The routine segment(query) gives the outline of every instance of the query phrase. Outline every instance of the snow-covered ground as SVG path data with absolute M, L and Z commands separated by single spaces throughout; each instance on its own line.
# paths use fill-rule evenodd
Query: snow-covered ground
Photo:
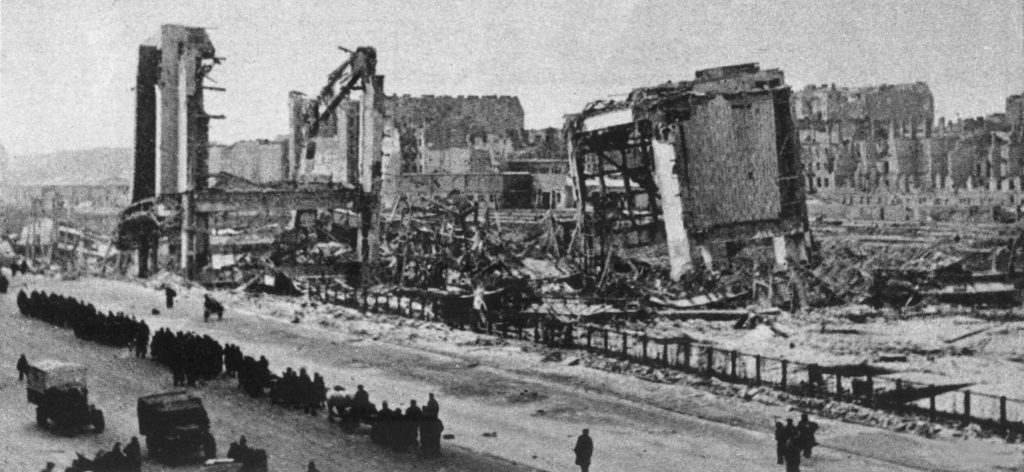
M 775 418 L 798 416 L 787 407 L 718 396 L 687 385 L 658 384 L 577 365 L 542 361 L 550 351 L 528 344 L 452 330 L 434 323 L 364 314 L 337 306 L 303 305 L 301 299 L 221 293 L 214 294 L 229 310 L 223 322 L 202 323 L 202 289 L 182 289 L 174 310 L 164 310 L 162 293 L 139 284 L 98 279 L 59 281 L 37 277 L 15 278 L 14 293 L 0 297 L 0 355 L 6 365 L 0 388 L 5 406 L 0 431 L 8 439 L 0 452 L 1 470 L 33 470 L 50 458 L 65 466 L 75 450 L 90 453 L 137 434 L 134 406 L 136 396 L 170 388 L 170 373 L 153 362 L 134 359 L 129 353 L 78 341 L 68 332 L 16 315 L 13 296 L 21 285 L 80 297 L 104 309 L 135 314 L 154 327 L 194 330 L 241 346 L 246 353 L 267 355 L 274 370 L 300 366 L 324 375 L 329 385 L 366 385 L 373 401 L 406 406 L 411 398 L 425 401 L 428 391 L 437 393 L 446 430 L 456 438 L 442 442 L 447 456 L 437 461 L 418 462 L 413 456 L 380 451 L 363 436 L 346 436 L 322 419 L 305 416 L 240 395 L 228 379 L 202 387 L 221 448 L 239 434 L 245 434 L 252 444 L 269 450 L 272 470 L 300 470 L 312 458 L 325 470 L 575 470 L 571 448 L 580 428 L 590 427 L 596 443 L 593 470 L 777 470 L 771 428 Z M 805 466 L 809 470 L 1014 470 L 1024 470 L 1020 447 L 992 441 L 934 440 L 822 419 L 821 448 Z M 108 413 L 108 430 L 98 437 L 58 438 L 37 430 L 22 388 L 11 375 L 17 355 L 23 351 L 31 356 L 54 356 L 86 363 L 92 370 L 92 396 Z M 145 470 L 163 470 L 147 462 Z M 149 314 L 154 307 L 162 312 L 157 317 Z

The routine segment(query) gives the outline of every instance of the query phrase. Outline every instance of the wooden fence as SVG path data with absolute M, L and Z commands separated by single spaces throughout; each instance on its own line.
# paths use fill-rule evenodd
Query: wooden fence
M 517 339 L 567 349 L 580 349 L 612 358 L 628 360 L 639 364 L 717 378 L 727 382 L 767 387 L 804 396 L 849 402 L 876 409 L 925 416 L 932 421 L 949 421 L 972 422 L 1005 434 L 1012 432 L 1024 433 L 1024 401 L 964 390 L 931 394 L 912 402 L 898 402 L 889 399 L 902 390 L 913 391 L 938 386 L 883 376 L 845 376 L 833 373 L 824 373 L 815 365 L 721 348 L 683 338 L 666 338 L 650 336 L 644 333 L 591 325 L 569 325 L 537 321 L 526 325 L 519 323 L 482 323 L 462 327 L 510 339 Z M 331 284 L 328 279 L 310 279 L 308 284 L 310 297 L 323 302 L 351 307 L 365 311 L 428 320 L 439 320 L 433 311 L 435 301 L 424 295 L 402 295 L 365 293 Z

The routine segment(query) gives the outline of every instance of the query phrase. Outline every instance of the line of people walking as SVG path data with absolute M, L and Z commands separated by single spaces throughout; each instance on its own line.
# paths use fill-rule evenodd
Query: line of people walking
M 315 417 L 320 409 L 328 409 L 328 420 L 338 419 L 344 430 L 353 431 L 361 424 L 370 425 L 372 442 L 397 451 L 413 450 L 428 458 L 441 455 L 440 443 L 444 427 L 439 417 L 439 405 L 432 392 L 422 410 L 414 399 L 404 411 L 399 407 L 391 409 L 385 401 L 378 410 L 361 384 L 352 396 L 345 395 L 343 387 L 335 386 L 335 394 L 328 398 L 325 379 L 316 371 L 311 378 L 304 367 L 296 371 L 289 367 L 279 375 L 272 373 L 265 355 L 258 359 L 245 355 L 237 345 L 220 343 L 210 336 L 162 328 L 153 333 L 151 345 L 149 326 L 121 313 L 102 314 L 92 305 L 71 297 L 34 291 L 30 294 L 20 291 L 17 304 L 24 315 L 63 327 L 72 327 L 79 338 L 113 346 L 135 348 L 137 357 L 145 358 L 148 351 L 153 359 L 169 366 L 174 386 L 196 386 L 200 380 L 212 380 L 222 373 L 237 378 L 239 387 L 253 397 L 268 396 L 272 403 L 298 409 Z M 223 307 L 207 296 L 207 301 L 217 304 L 204 306 L 206 315 L 223 313 Z M 23 365 L 18 364 L 19 375 L 23 376 Z
M 224 349 L 221 344 L 208 335 L 200 335 L 196 333 L 179 331 L 175 333 L 166 328 L 161 328 L 153 336 L 151 345 L 152 357 L 159 362 L 169 367 L 171 371 L 174 386 L 195 386 L 199 380 L 208 381 L 213 379 L 223 372 L 223 361 Z
M 41 320 L 59 327 L 70 327 L 78 338 L 110 346 L 135 349 L 137 356 L 144 357 L 149 335 L 149 329 L 145 322 L 126 315 L 122 312 L 115 314 L 111 312 L 104 314 L 93 306 L 72 297 L 33 291 L 29 294 L 19 290 L 16 301 L 20 312 L 27 317 Z

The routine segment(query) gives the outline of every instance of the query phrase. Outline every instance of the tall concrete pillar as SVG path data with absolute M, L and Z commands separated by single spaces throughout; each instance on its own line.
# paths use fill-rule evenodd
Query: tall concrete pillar
M 652 148 L 654 160 L 655 182 L 658 188 L 670 261 L 670 278 L 674 281 L 678 281 L 684 273 L 692 270 L 693 266 L 688 235 L 683 216 L 683 205 L 678 177 L 673 172 L 676 160 L 675 147 L 676 138 L 675 133 L 671 133 L 665 141 L 658 139 L 652 140 Z
M 370 79 L 372 83 L 364 85 L 360 109 L 359 182 L 366 199 L 363 203 L 363 220 L 357 246 L 366 263 L 373 264 L 377 261 L 379 253 L 378 241 L 379 229 L 380 194 L 382 183 L 382 164 L 381 160 L 383 131 L 383 76 L 373 75 Z
M 785 236 L 772 236 L 773 250 L 776 270 L 787 270 L 788 266 Z
M 283 180 L 297 180 L 301 161 L 306 149 L 305 136 L 306 123 L 304 119 L 304 113 L 306 97 L 303 93 L 296 91 L 290 91 L 288 99 L 289 121 L 289 128 L 288 155 L 285 174 L 283 176 Z

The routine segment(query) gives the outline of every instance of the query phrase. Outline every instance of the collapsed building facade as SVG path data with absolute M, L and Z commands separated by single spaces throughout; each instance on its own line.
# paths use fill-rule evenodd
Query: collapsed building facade
M 726 246 L 730 252 L 746 241 L 771 239 L 777 264 L 785 267 L 788 257 L 799 262 L 808 258 L 809 233 L 799 144 L 790 109 L 790 91 L 780 70 L 761 70 L 756 63 L 698 71 L 695 80 L 636 89 L 622 102 L 592 102 L 582 113 L 568 117 L 565 128 L 576 192 L 580 242 L 592 259 L 589 266 L 600 266 L 616 248 L 658 243 L 667 245 L 672 279 L 677 280 L 685 273 L 693 270 L 698 257 L 709 270 L 713 268 L 712 246 Z

